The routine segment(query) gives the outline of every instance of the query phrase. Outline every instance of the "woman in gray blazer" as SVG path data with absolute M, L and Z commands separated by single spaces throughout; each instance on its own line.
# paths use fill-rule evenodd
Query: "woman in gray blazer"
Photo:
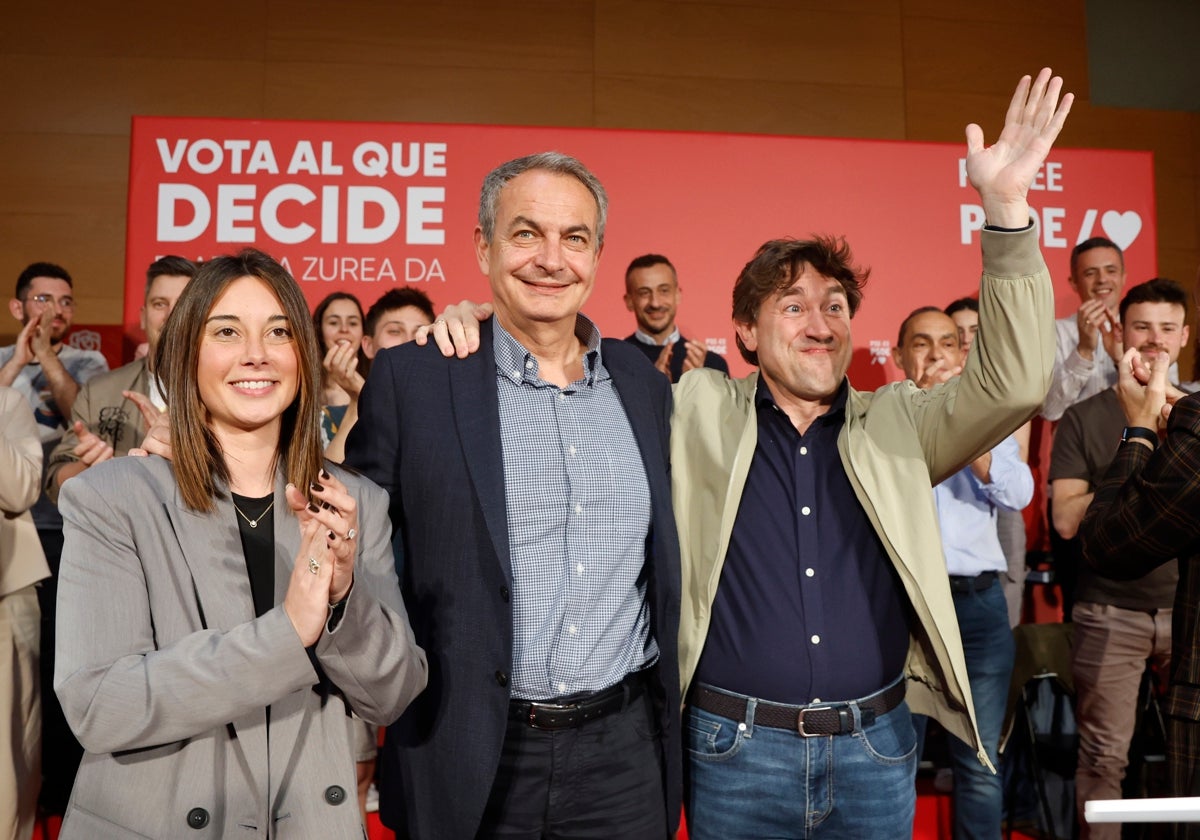
M 60 500 L 65 536 L 60 583 L 55 689 L 85 753 L 60 835 L 64 838 L 362 838 L 347 715 L 385 726 L 395 720 L 426 683 L 426 660 L 410 629 L 393 568 L 386 494 L 370 482 L 322 462 L 319 430 L 321 362 L 303 295 L 292 277 L 269 256 L 252 250 L 206 262 L 180 298 L 159 342 L 157 363 L 170 411 L 170 461 L 158 456 L 120 458 L 99 465 L 63 484 Z

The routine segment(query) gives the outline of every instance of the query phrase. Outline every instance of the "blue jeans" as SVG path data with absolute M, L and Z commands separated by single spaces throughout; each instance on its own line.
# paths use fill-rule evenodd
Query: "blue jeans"
M 982 743 L 993 765 L 998 765 L 998 749 L 1014 658 L 1014 646 L 1003 589 L 998 581 L 982 591 L 954 592 L 953 596 L 967 668 L 969 684 Z M 978 759 L 974 749 L 951 734 L 948 739 L 954 782 L 954 840 L 996 840 L 1000 837 L 1003 808 L 1003 789 L 1001 777 L 984 767 Z M 925 718 L 918 716 L 916 722 L 918 733 L 923 739 Z
M 685 793 L 689 836 L 695 840 L 734 840 L 738 838 L 898 838 L 911 836 L 915 811 L 916 738 L 907 704 L 902 703 L 859 732 L 859 709 L 854 705 L 855 732 L 845 735 L 804 738 L 796 730 L 754 726 L 755 699 L 748 698 L 746 721 L 737 721 L 689 706 L 683 735 L 688 753 Z

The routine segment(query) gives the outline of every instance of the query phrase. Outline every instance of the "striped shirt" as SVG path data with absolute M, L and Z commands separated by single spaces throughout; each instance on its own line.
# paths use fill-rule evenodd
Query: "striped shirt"
M 658 648 L 650 634 L 645 572 L 646 546 L 651 519 L 651 499 L 641 454 L 617 392 L 601 357 L 599 331 L 588 319 L 579 314 L 575 333 L 587 348 L 583 377 L 562 389 L 540 378 L 538 361 L 497 322 L 493 332 L 513 585 L 513 664 L 511 692 L 514 698 L 541 700 L 603 690 L 657 659 Z

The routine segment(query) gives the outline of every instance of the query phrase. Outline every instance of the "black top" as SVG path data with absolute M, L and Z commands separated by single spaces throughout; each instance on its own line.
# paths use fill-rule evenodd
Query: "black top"
M 273 507 L 268 511 L 274 498 L 273 494 L 260 498 L 250 498 L 231 493 L 239 528 L 256 615 L 261 616 L 274 607 L 274 550 Z

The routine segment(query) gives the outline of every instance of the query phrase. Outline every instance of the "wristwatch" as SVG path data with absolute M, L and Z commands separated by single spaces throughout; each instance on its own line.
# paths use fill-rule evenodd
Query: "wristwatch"
M 1149 442 L 1152 449 L 1157 447 L 1159 440 L 1157 432 L 1149 428 L 1132 426 L 1128 426 L 1124 428 L 1121 441 L 1123 443 L 1132 440 L 1140 439 Z

